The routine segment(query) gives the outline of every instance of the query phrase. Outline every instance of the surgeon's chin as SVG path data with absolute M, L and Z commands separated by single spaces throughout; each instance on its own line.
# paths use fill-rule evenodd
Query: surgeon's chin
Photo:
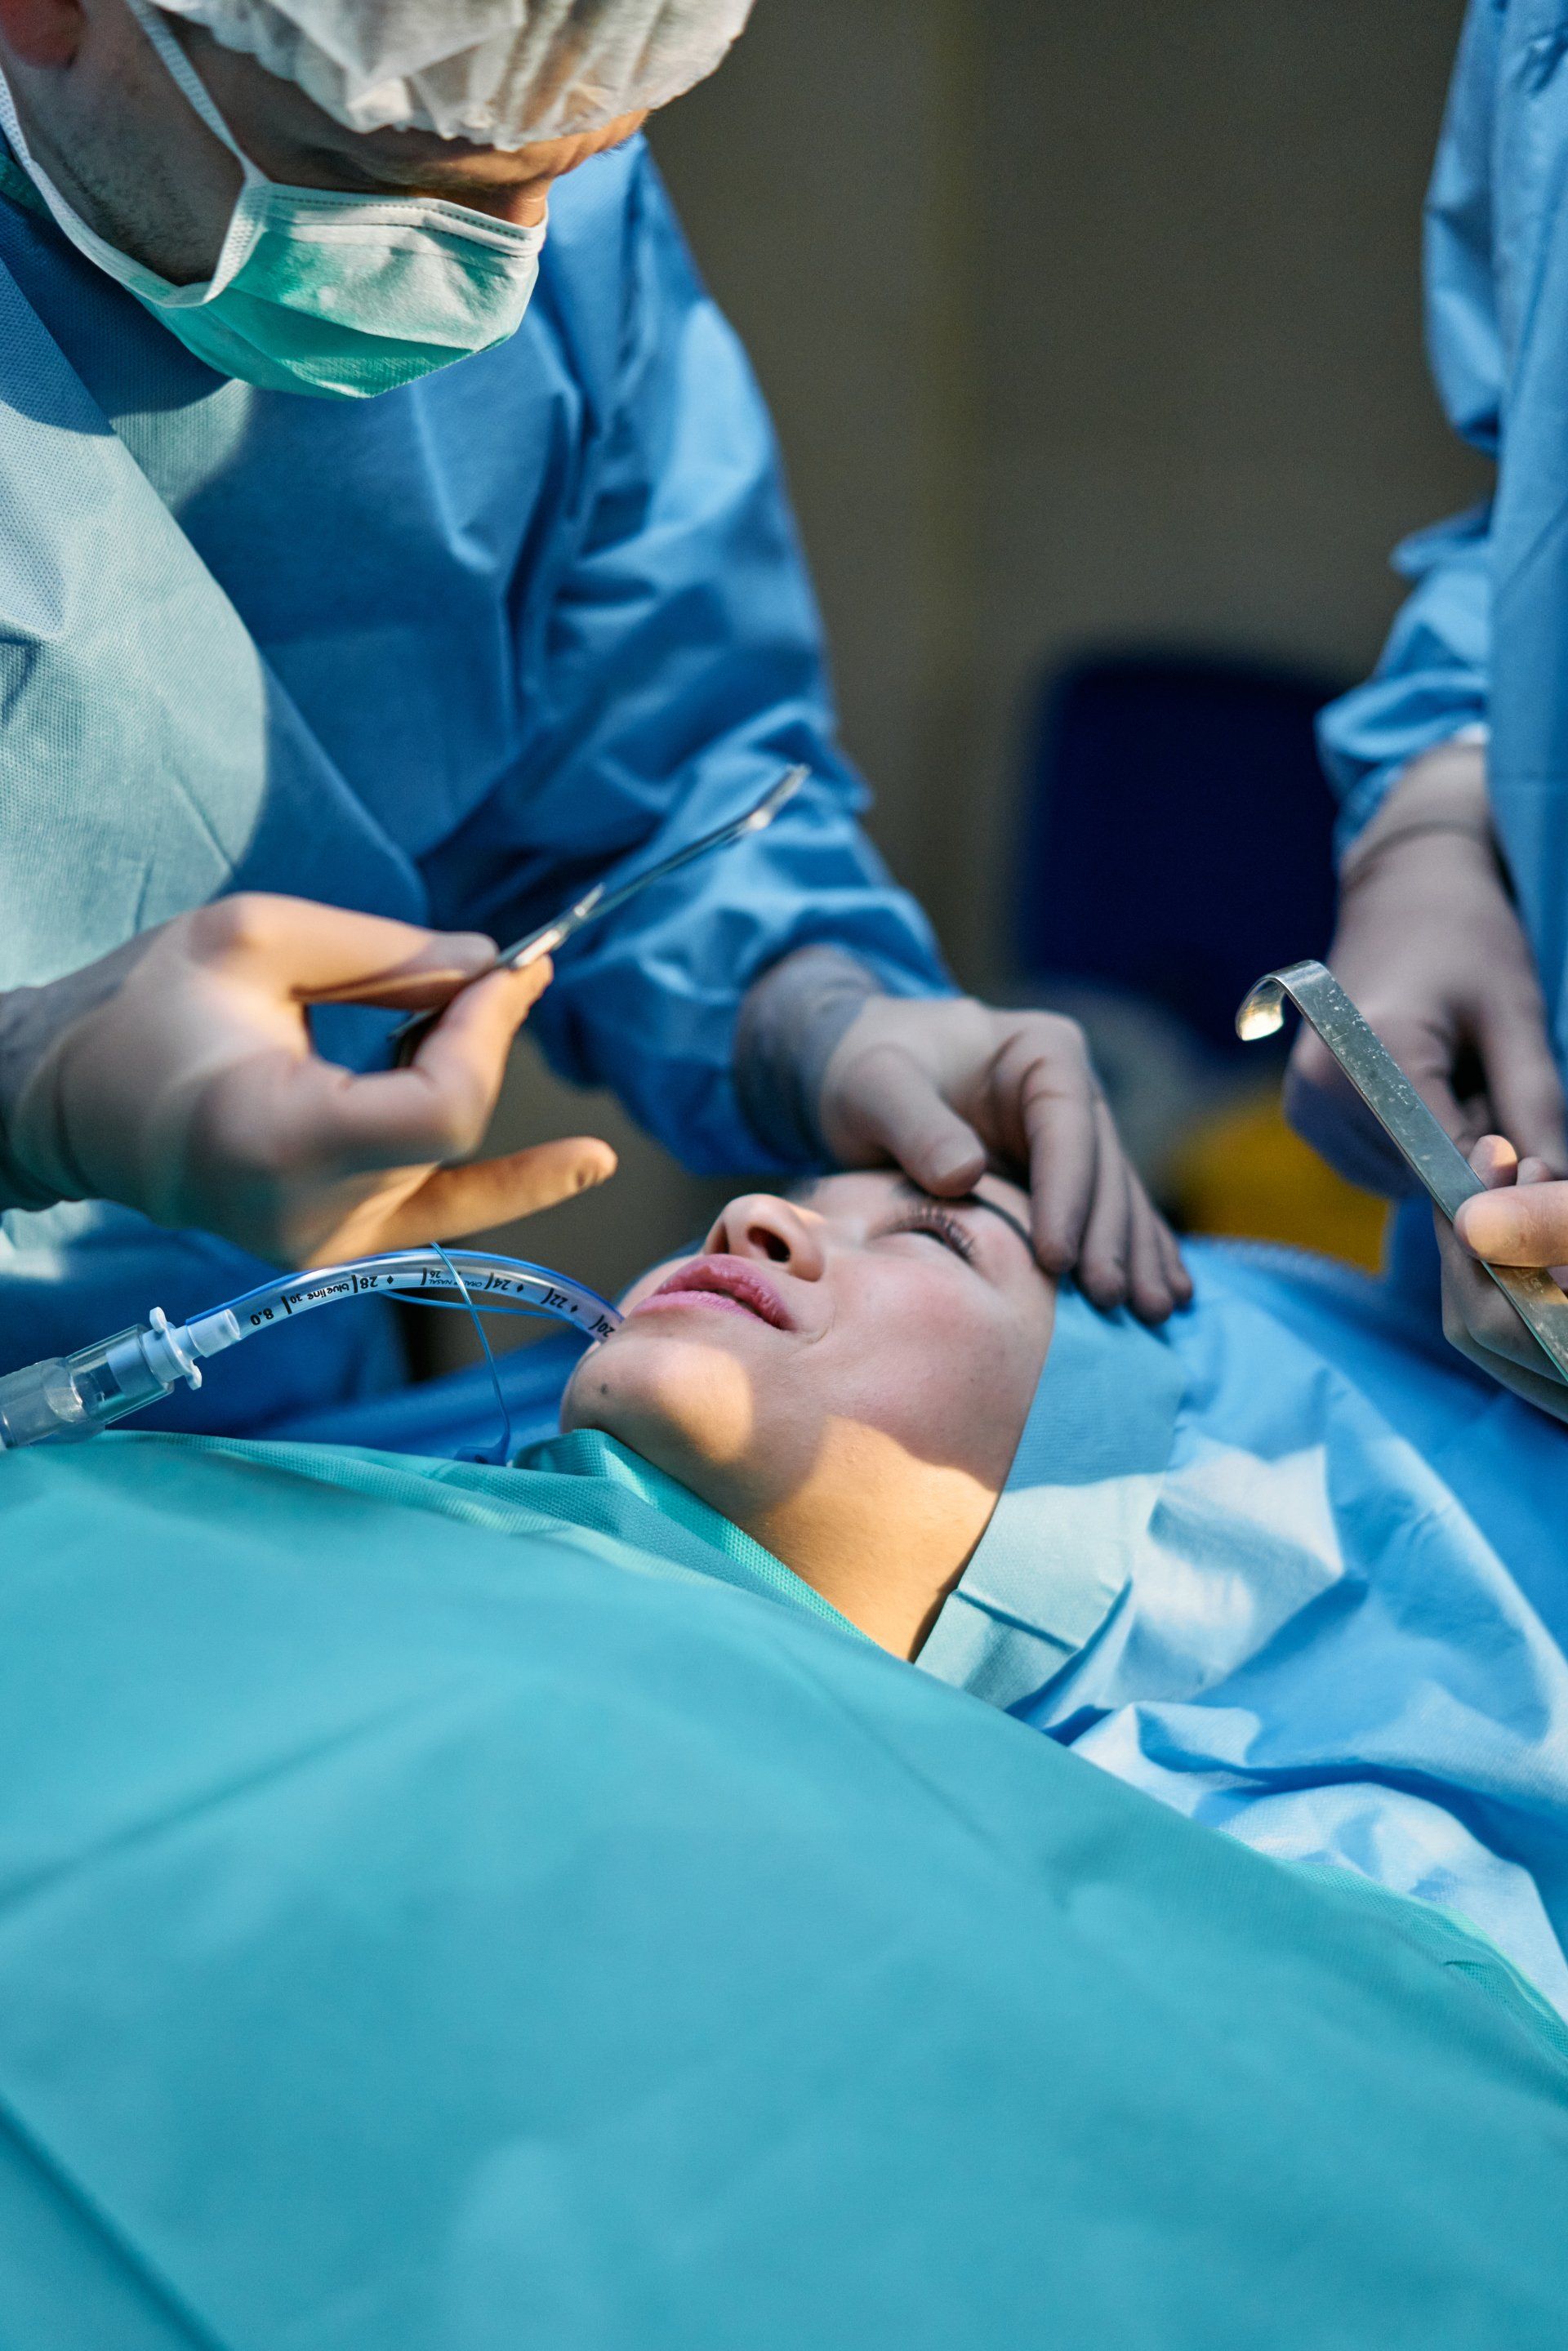
M 634 1322 L 625 1324 L 581 1360 L 566 1391 L 561 1414 L 563 1430 L 597 1428 L 701 1493 L 708 1477 L 741 1471 L 758 1448 L 763 1416 L 755 1371 L 714 1332 L 641 1327 Z

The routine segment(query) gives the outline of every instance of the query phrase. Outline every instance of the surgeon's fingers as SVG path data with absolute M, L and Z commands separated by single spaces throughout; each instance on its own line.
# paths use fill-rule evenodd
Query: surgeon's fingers
M 1316 1076 L 1316 1056 L 1308 1056 L 1300 1064 L 1293 1056 L 1286 1071 L 1282 1100 L 1283 1113 L 1291 1130 L 1344 1180 L 1363 1189 L 1387 1196 L 1398 1196 L 1411 1188 L 1410 1174 L 1396 1150 L 1336 1069 Z
M 1076 1273 L 1079 1285 L 1094 1304 L 1107 1311 L 1125 1304 L 1144 1322 L 1157 1324 L 1191 1296 L 1191 1286 L 1176 1243 L 1122 1149 L 1109 1108 L 1102 1100 L 1097 1107 L 1098 1162 L 1097 1187 Z
M 395 920 L 323 905 L 306 900 L 258 893 L 241 893 L 195 911 L 185 919 L 189 952 L 235 977 L 282 991 L 298 1002 L 353 1001 L 411 1008 L 433 1007 L 495 962 L 495 942 L 479 934 L 442 934 Z
M 1182 1256 L 1178 1241 L 1163 1217 L 1159 1217 L 1158 1223 L 1162 1257 L 1176 1294 L 1178 1306 L 1189 1303 L 1195 1294 L 1193 1278 Z
M 1406 1163 L 1310 1024 L 1303 1023 L 1287 1067 L 1283 1106 L 1288 1123 L 1338 1173 L 1354 1185 L 1389 1196 L 1402 1196 L 1420 1188 Z M 1369 1023 L 1448 1134 L 1458 1140 L 1466 1133 L 1466 1116 L 1451 1084 L 1450 1055 L 1445 1040 L 1426 1023 L 1375 1012 L 1368 1013 Z
M 1468 1256 L 1455 1223 L 1435 1211 L 1435 1224 L 1443 1271 L 1443 1317 L 1445 1335 L 1462 1355 L 1500 1377 L 1494 1355 L 1519 1364 L 1523 1353 L 1518 1342 L 1527 1335 L 1513 1311 L 1482 1267 Z M 1472 1170 L 1490 1189 L 1511 1188 L 1520 1169 L 1513 1147 L 1500 1135 L 1482 1135 L 1469 1155 Z M 1531 1342 L 1531 1356 L 1540 1359 Z
M 551 983 L 554 968 L 549 957 L 543 957 L 519 969 L 498 968 L 464 988 L 445 1006 L 410 1063 L 410 1070 L 437 1086 L 463 1083 L 476 1071 L 497 1091 L 517 1031 Z
M 1448 1342 L 1470 1363 L 1559 1418 L 1568 1416 L 1568 1389 L 1520 1316 L 1480 1264 L 1468 1256 L 1440 1212 L 1436 1219 L 1438 1246 L 1443 1266 L 1443 1328 Z
M 1478 1039 L 1492 1117 L 1521 1155 L 1543 1159 L 1553 1175 L 1568 1173 L 1568 1135 L 1565 1132 L 1563 1092 L 1552 1050 L 1542 996 L 1531 972 L 1516 989 L 1484 996 L 1477 1009 Z
M 1475 1258 L 1499 1265 L 1552 1267 L 1568 1263 L 1568 1182 L 1551 1180 L 1536 1172 L 1544 1169 L 1544 1161 L 1526 1161 L 1519 1183 L 1475 1196 L 1459 1207 L 1454 1227 L 1464 1248 Z M 1500 1139 L 1485 1138 L 1489 1144 Z
M 1132 1199 L 1128 1303 L 1141 1321 L 1156 1324 L 1191 1299 L 1191 1280 L 1182 1263 L 1176 1239 L 1153 1205 L 1135 1172 L 1130 1175 Z
M 526 971 L 496 971 L 453 1000 L 406 1070 L 382 1070 L 363 1078 L 313 1057 L 255 1056 L 230 1067 L 204 1092 L 193 1123 L 193 1149 L 214 1176 L 228 1163 L 291 1186 L 382 1168 L 412 1168 L 468 1156 L 485 1139 L 517 1029 L 550 974 L 547 965 Z
M 1513 1307 L 1482 1268 L 1456 1249 L 1451 1234 L 1439 1236 L 1439 1252 L 1444 1263 L 1444 1330 L 1448 1341 L 1470 1360 L 1498 1375 L 1500 1363 L 1531 1371 L 1543 1377 L 1552 1377 L 1550 1364 Z
M 1533 1405 L 1560 1419 L 1568 1418 L 1568 1389 L 1509 1300 L 1483 1267 L 1468 1253 L 1465 1242 L 1439 1212 L 1434 1218 L 1443 1270 L 1443 1325 L 1450 1343 L 1473 1364 Z M 1516 1187 L 1554 1189 L 1545 1163 L 1536 1158 L 1520 1162 L 1511 1144 L 1499 1135 L 1484 1136 L 1470 1155 L 1472 1167 L 1490 1189 L 1477 1199 L 1512 1200 Z
M 1078 1266 L 1101 1178 L 1102 1138 L 1106 1132 L 1117 1160 L 1121 1156 L 1113 1128 L 1102 1124 L 1099 1089 L 1080 1036 L 1069 1022 L 1056 1022 L 1050 1047 L 1027 1050 L 1019 1040 L 999 1055 L 991 1083 L 1003 1132 L 1015 1127 L 1020 1134 L 1029 1164 L 1032 1231 L 1037 1259 L 1047 1271 L 1064 1276 Z
M 1093 1107 L 1096 1139 L 1095 1186 L 1077 1262 L 1076 1280 L 1084 1295 L 1101 1311 L 1113 1311 L 1125 1303 L 1128 1296 L 1132 1230 L 1131 1176 L 1109 1113 L 1102 1102 Z
M 550 1141 L 505 1156 L 434 1171 L 396 1210 L 379 1246 L 393 1249 L 461 1238 L 524 1218 L 605 1182 L 616 1172 L 617 1156 L 609 1144 L 594 1137 L 580 1136 Z
M 549 960 L 522 971 L 497 970 L 463 991 L 447 1008 L 407 1069 L 356 1076 L 316 1061 L 298 1064 L 290 1098 L 282 1109 L 274 1142 L 286 1172 L 304 1173 L 312 1165 L 343 1170 L 411 1166 L 463 1158 L 479 1148 L 495 1109 L 515 1032 L 550 978 Z
M 857 1157 L 886 1155 L 923 1189 L 953 1197 L 970 1190 L 985 1171 L 988 1153 L 977 1134 L 944 1100 L 932 1076 L 908 1050 L 894 1042 L 881 1042 L 858 1054 L 845 1073 L 844 1087 L 853 1103 L 852 1130 Z

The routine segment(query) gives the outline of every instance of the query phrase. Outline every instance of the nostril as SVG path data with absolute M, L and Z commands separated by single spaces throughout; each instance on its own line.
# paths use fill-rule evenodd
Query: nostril
M 756 1242 L 759 1242 L 767 1258 L 772 1262 L 784 1263 L 789 1261 L 790 1252 L 788 1244 L 779 1235 L 767 1228 L 753 1228 L 751 1238 Z

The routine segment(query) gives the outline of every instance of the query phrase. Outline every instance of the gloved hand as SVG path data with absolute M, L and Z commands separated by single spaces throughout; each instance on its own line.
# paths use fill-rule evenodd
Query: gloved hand
M 898 1165 L 923 1189 L 949 1197 L 963 1196 L 989 1165 L 1018 1173 L 1031 1187 L 1036 1252 L 1048 1271 L 1073 1274 L 1094 1304 L 1108 1309 L 1127 1303 L 1144 1319 L 1157 1322 L 1192 1295 L 1176 1243 L 1124 1156 L 1077 1023 L 1045 1012 L 993 1010 L 969 998 L 895 998 L 882 992 L 873 973 L 841 950 L 820 945 L 797 950 L 762 976 L 747 994 L 737 1034 L 736 1082 L 742 1107 L 759 1137 L 780 1157 L 852 1166 Z
M 821 1130 L 833 1157 L 845 1167 L 895 1164 L 926 1191 L 951 1197 L 968 1191 L 989 1165 L 1017 1169 L 1030 1183 L 1035 1253 L 1047 1270 L 1073 1275 L 1092 1303 L 1106 1310 L 1127 1304 L 1145 1322 L 1159 1322 L 1192 1295 L 1176 1244 L 1127 1161 L 1077 1023 L 1047 1012 L 995 1010 L 971 999 L 913 1000 L 877 995 L 860 1009 L 828 1060 L 817 1111 Z
M 1479 1262 L 1548 1268 L 1561 1285 L 1568 1274 L 1568 1182 L 1553 1181 L 1543 1160 L 1520 1159 L 1509 1142 L 1495 1134 L 1484 1136 L 1470 1155 L 1470 1165 L 1490 1188 L 1463 1204 L 1452 1227 L 1440 1214 L 1435 1219 L 1443 1263 L 1444 1332 L 1462 1355 L 1526 1400 L 1561 1420 L 1568 1421 L 1568 1386 Z
M 303 1266 L 463 1235 L 530 1213 L 607 1178 L 616 1164 L 609 1145 L 589 1137 L 552 1142 L 501 1158 L 452 1166 L 479 1146 L 492 1115 L 514 1034 L 551 977 L 548 961 L 519 973 L 501 972 L 455 995 L 495 955 L 492 942 L 474 935 L 448 935 L 294 899 L 250 893 L 228 898 L 171 921 L 59 982 L 0 997 L 0 1207 L 87 1197 L 120 1201 L 169 1228 L 201 1228 L 283 1264 Z M 455 999 L 408 1069 L 359 1076 L 320 1059 L 312 1047 L 305 1008 L 331 1002 L 427 1009 Z
M 1487 1129 L 1506 1129 L 1524 1153 L 1568 1172 L 1563 1092 L 1554 1066 L 1533 958 L 1505 883 L 1492 839 L 1481 746 L 1449 745 L 1416 762 L 1344 862 L 1337 932 L 1328 958 L 1334 973 L 1449 1134 L 1466 1149 Z M 1409 1192 L 1415 1180 L 1312 1029 L 1303 1026 L 1291 1058 L 1285 1095 L 1286 1113 L 1297 1132 L 1349 1180 L 1385 1195 Z

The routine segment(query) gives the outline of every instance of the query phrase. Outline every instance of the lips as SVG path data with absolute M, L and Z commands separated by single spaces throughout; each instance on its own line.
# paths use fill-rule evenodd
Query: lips
M 681 1267 L 632 1311 L 637 1313 L 679 1302 L 711 1311 L 743 1312 L 781 1331 L 793 1331 L 796 1326 L 773 1282 L 750 1262 L 732 1257 L 709 1257 L 695 1259 Z

